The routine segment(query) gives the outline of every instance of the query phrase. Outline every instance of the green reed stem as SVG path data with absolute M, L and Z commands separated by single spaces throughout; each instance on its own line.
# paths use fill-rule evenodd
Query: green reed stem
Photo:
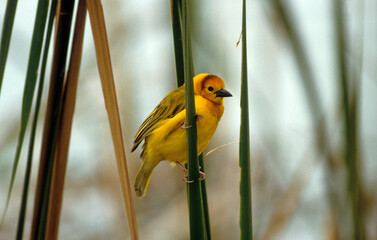
M 241 81 L 241 120 L 240 135 L 239 158 L 239 163 L 241 170 L 240 193 L 241 198 L 240 203 L 240 218 L 241 240 L 249 240 L 253 239 L 252 214 L 252 201 L 251 182 L 250 159 L 250 147 L 249 124 L 248 88 L 248 81 L 247 58 L 247 50 L 246 27 L 246 0 L 243 0 L 242 21 L 242 58 Z

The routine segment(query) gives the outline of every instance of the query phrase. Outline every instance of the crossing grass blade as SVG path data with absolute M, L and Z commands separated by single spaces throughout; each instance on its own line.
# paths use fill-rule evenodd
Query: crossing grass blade
M 120 121 L 119 111 L 116 94 L 112 69 L 108 42 L 102 6 L 100 0 L 88 0 L 87 3 L 96 51 L 98 67 L 101 79 L 102 87 L 111 130 L 120 179 L 124 202 L 126 209 L 131 238 L 134 240 L 138 239 L 136 219 L 129 178 L 125 152 Z
M 76 93 L 80 68 L 81 63 L 82 49 L 84 34 L 86 10 L 85 0 L 80 0 L 79 5 L 77 10 L 76 21 L 73 39 L 69 67 L 63 93 L 62 104 L 59 129 L 58 130 L 56 151 L 51 182 L 50 199 L 49 201 L 55 204 L 49 204 L 46 232 L 46 239 L 54 240 L 58 238 L 59 222 L 60 215 L 62 204 L 64 187 L 64 183 L 67 165 L 68 154 L 72 125 L 73 116 L 75 107 Z
M 313 131 L 316 141 L 316 148 L 318 155 L 318 159 L 325 158 L 326 162 L 326 172 L 325 170 L 326 178 L 330 181 L 334 181 L 335 176 L 334 171 L 335 162 L 335 158 L 331 151 L 330 142 L 326 120 L 326 116 L 323 115 L 323 103 L 319 93 L 313 71 L 310 65 L 308 54 L 305 50 L 303 42 L 300 38 L 298 28 L 291 16 L 292 16 L 287 6 L 287 2 L 279 0 L 270 0 L 271 5 L 284 33 L 287 37 L 288 43 L 292 48 L 293 55 L 296 61 L 298 72 L 301 77 L 302 88 L 305 93 L 306 100 L 313 125 Z M 331 184 L 327 184 L 327 188 L 329 204 L 333 210 L 340 211 L 338 199 L 334 198 L 335 190 Z M 333 234 L 339 235 L 338 231 L 340 230 L 336 227 Z M 334 224 L 338 225 L 338 221 L 334 221 Z M 278 206 L 275 211 L 279 210 Z M 292 188 L 293 186 L 288 187 Z
M 1 36 L 0 49 L 0 94 L 1 92 L 2 82 L 3 80 L 7 59 L 12 31 L 14 20 L 16 10 L 17 6 L 18 0 L 8 0 L 7 3 L 6 11 L 4 17 L 2 32 Z
M 346 54 L 347 35 L 345 32 L 345 25 L 343 1 L 339 0 L 333 1 L 334 21 L 336 34 L 335 38 L 337 47 L 336 52 L 339 80 L 340 98 L 340 102 L 342 102 L 343 116 L 344 132 L 343 130 L 344 138 L 345 163 L 347 174 L 347 193 L 350 200 L 351 215 L 352 235 L 352 239 L 365 239 L 365 231 L 363 214 L 362 193 L 362 184 L 361 182 L 358 152 L 358 119 L 357 115 L 358 111 L 358 96 L 357 85 L 350 89 L 350 78 L 347 61 Z
M 273 7 L 281 25 L 292 47 L 293 53 L 296 60 L 298 66 L 298 70 L 301 76 L 302 84 L 304 90 L 307 98 L 310 111 L 312 119 L 315 120 L 321 116 L 322 102 L 319 96 L 318 90 L 306 51 L 305 51 L 303 43 L 299 37 L 298 29 L 291 18 L 291 15 L 286 5 L 283 1 L 279 0 L 270 0 Z
M 41 101 L 43 90 L 45 74 L 47 60 L 49 49 L 52 31 L 57 2 L 57 0 L 53 0 L 50 7 L 48 24 L 45 41 L 43 53 L 42 62 L 39 79 L 37 96 L 34 115 L 31 131 L 28 150 L 27 163 L 25 171 L 24 183 L 20 210 L 18 222 L 17 233 L 16 239 L 22 239 L 27 205 L 28 191 L 31 171 L 32 161 L 34 149 L 34 143 L 38 117 Z
M 17 146 L 13 165 L 12 170 L 10 184 L 7 197 L 6 203 L 3 212 L 2 219 L 0 225 L 1 226 L 4 220 L 9 203 L 19 161 L 27 126 L 31 110 L 36 82 L 41 53 L 44 36 L 47 15 L 48 9 L 48 0 L 40 0 L 38 3 L 31 45 L 28 64 L 23 96 L 21 118 L 20 128 Z
M 241 240 L 253 240 L 252 212 L 252 201 L 251 182 L 250 159 L 250 147 L 249 124 L 248 88 L 248 81 L 247 58 L 247 50 L 246 27 L 246 0 L 243 0 L 242 19 L 242 59 L 241 82 L 241 120 L 240 135 L 239 158 L 239 163 L 241 171 L 240 190 L 240 194 L 241 198 L 240 203 L 240 218 Z
M 54 163 L 58 128 L 60 117 L 60 111 L 64 80 L 65 68 L 66 64 L 70 34 L 72 16 L 73 12 L 74 0 L 63 0 L 60 4 L 59 14 L 57 28 L 55 38 L 55 43 L 53 55 L 49 92 L 43 134 L 42 147 L 39 166 L 37 184 L 35 195 L 33 218 L 31 235 L 31 239 L 44 239 L 46 235 L 47 216 L 50 202 L 49 199 L 51 187 L 51 181 Z
M 316 146 L 319 153 L 324 154 L 329 165 L 333 164 L 333 159 L 330 153 L 329 144 L 329 138 L 327 132 L 327 128 L 325 119 L 322 114 L 323 104 L 322 100 L 319 96 L 318 88 L 314 76 L 313 71 L 310 65 L 308 55 L 304 47 L 302 40 L 300 39 L 298 30 L 291 17 L 291 14 L 286 5 L 280 0 L 270 0 L 274 12 L 279 21 L 291 47 L 297 64 L 297 68 L 301 78 L 302 87 L 307 101 L 308 108 L 310 111 L 311 118 L 313 122 L 313 130 L 316 136 Z
M 178 88 L 184 84 L 184 60 L 183 45 L 182 18 L 182 0 L 171 0 L 171 10 L 172 28 L 173 36 L 174 48 L 175 58 L 176 76 Z

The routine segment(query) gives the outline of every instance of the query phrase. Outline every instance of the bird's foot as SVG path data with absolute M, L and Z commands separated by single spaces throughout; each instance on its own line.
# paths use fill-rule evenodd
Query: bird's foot
M 193 180 L 188 180 L 188 176 L 189 175 L 185 174 L 182 180 L 183 180 L 183 182 L 188 183 L 192 183 L 195 181 Z
M 183 181 L 186 183 L 191 183 L 195 181 L 193 180 L 188 180 L 188 171 L 181 163 L 177 162 L 176 161 L 177 166 L 182 170 L 184 174 Z M 206 175 L 204 172 L 200 171 L 199 172 L 199 181 L 201 181 L 205 179 Z M 199 168 L 200 170 L 200 165 Z
M 176 162 L 177 166 L 182 170 L 184 174 L 183 181 L 186 183 L 191 183 L 194 181 L 189 181 L 188 178 L 188 171 L 182 164 L 177 161 Z
M 207 175 L 203 172 L 199 171 L 199 176 L 200 174 L 199 181 L 200 181 L 204 180 L 206 176 Z
M 188 174 L 188 170 L 179 162 L 177 161 L 175 162 L 177 165 L 184 173 L 185 174 L 187 175 Z

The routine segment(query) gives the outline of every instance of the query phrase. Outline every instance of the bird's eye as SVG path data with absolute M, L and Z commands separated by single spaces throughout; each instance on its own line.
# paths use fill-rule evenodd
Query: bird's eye
M 209 91 L 213 91 L 214 90 L 213 87 L 209 86 L 211 87 L 208 87 L 208 89 Z

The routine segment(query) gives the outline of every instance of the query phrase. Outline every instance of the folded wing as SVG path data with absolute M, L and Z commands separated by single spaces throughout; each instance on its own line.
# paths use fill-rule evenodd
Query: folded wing
M 165 120 L 173 117 L 183 110 L 185 109 L 185 93 L 184 86 L 181 86 L 168 94 L 157 106 L 153 111 L 145 120 L 140 127 L 134 139 L 134 143 L 131 152 L 133 152 L 143 140 L 151 134 L 155 129 L 159 127 L 161 123 Z

